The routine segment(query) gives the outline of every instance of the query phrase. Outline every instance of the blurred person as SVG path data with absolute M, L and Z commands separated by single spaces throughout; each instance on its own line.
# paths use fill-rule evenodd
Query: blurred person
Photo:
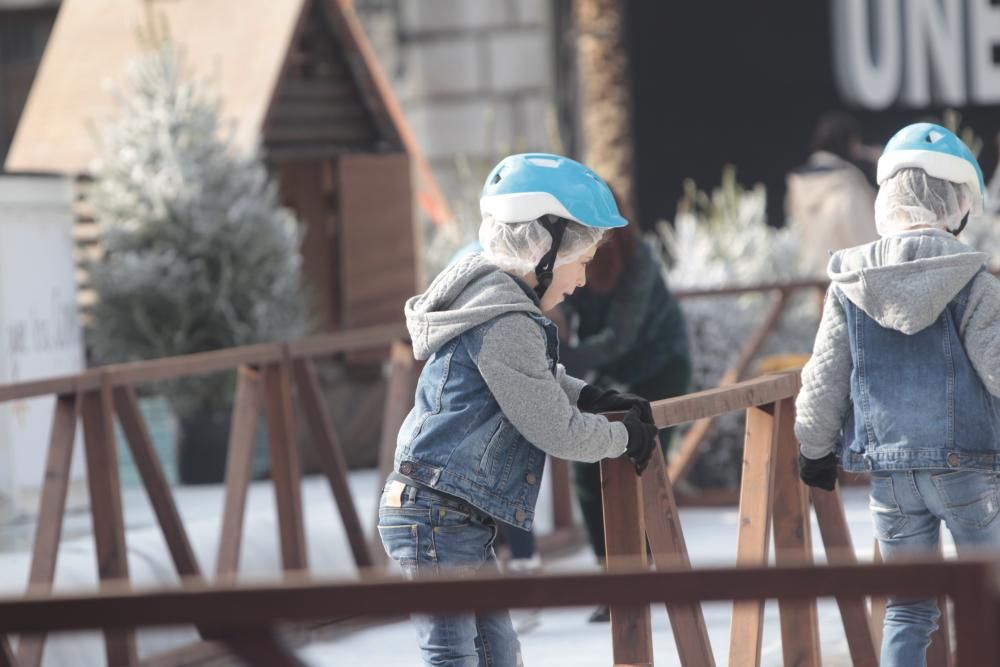
M 884 561 L 937 554 L 941 521 L 950 529 L 960 555 L 1000 547 L 1000 345 L 1000 283 L 984 269 L 987 256 L 956 240 L 971 215 L 982 214 L 985 189 L 981 169 L 967 145 L 941 125 L 920 123 L 904 127 L 888 142 L 878 164 L 879 191 L 875 206 L 875 224 L 881 240 L 835 253 L 829 262 L 830 285 L 811 359 L 802 371 L 802 388 L 797 398 L 795 431 L 800 444 L 800 476 L 807 485 L 833 491 L 838 468 L 871 474 L 870 511 Z M 936 598 L 888 597 L 880 664 L 884 667 L 919 667 L 926 664 L 926 652 L 939 615 Z
M 853 162 L 878 157 L 862 143 L 860 126 L 855 118 L 843 112 L 830 112 L 820 118 L 812 142 L 812 152 L 807 162 L 788 173 L 785 212 L 790 224 L 798 233 L 801 252 L 800 267 L 810 275 L 824 275 L 831 252 L 871 242 L 877 238 L 874 222 L 875 191 L 862 171 Z
M 532 525 L 546 454 L 572 460 L 593 461 L 627 455 L 641 474 L 655 445 L 656 431 L 648 402 L 638 397 L 605 395 L 566 373 L 558 358 L 558 331 L 543 314 L 587 281 L 585 270 L 606 230 L 627 226 L 604 180 L 579 163 L 557 155 L 529 154 L 505 157 L 488 176 L 480 198 L 482 254 L 471 254 L 442 271 L 424 293 L 409 299 L 404 309 L 416 358 L 428 360 L 418 379 L 414 406 L 399 431 L 394 466 L 380 498 L 378 530 L 388 556 L 399 563 L 404 576 L 448 572 L 469 576 L 497 570 L 494 546 L 499 521 L 527 531 Z M 422 656 L 427 665 L 494 665 L 508 667 L 523 664 L 518 638 L 508 612 L 412 615 Z M 620 424 L 586 412 L 578 401 L 597 392 L 602 400 L 586 405 L 595 412 L 617 410 L 627 412 Z
M 568 321 L 576 322 L 572 343 L 562 346 L 561 358 L 569 373 L 578 377 L 591 377 L 592 391 L 623 392 L 656 401 L 687 392 L 692 374 L 685 321 L 679 304 L 669 290 L 663 277 L 661 263 L 632 225 L 610 231 L 587 269 L 587 284 L 568 296 L 558 310 L 566 341 L 570 341 Z M 605 557 L 605 547 L 599 463 L 574 462 L 574 486 L 594 553 L 601 562 Z M 591 622 L 609 621 L 609 608 L 602 605 L 590 617 Z M 666 456 L 673 428 L 659 431 L 661 447 Z M 628 212 L 622 200 L 616 196 L 620 211 Z M 588 401 L 581 396 L 581 407 Z

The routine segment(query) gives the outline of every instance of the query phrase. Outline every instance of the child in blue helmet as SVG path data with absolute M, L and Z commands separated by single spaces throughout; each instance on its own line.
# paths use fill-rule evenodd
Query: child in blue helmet
M 838 467 L 871 475 L 870 509 L 882 556 L 889 561 L 915 554 L 936 554 L 941 522 L 947 524 L 960 553 L 1000 547 L 1000 398 L 1000 283 L 985 270 L 986 257 L 956 239 L 970 217 L 983 211 L 983 173 L 971 152 L 953 133 L 938 125 L 922 123 L 903 128 L 889 141 L 879 162 L 875 220 L 881 240 L 835 253 L 828 264 L 830 285 L 812 356 L 802 373 L 795 431 L 801 445 L 800 474 L 806 484 L 832 491 Z M 888 598 L 880 665 L 917 667 L 925 664 L 925 653 L 939 614 L 936 599 Z
M 543 314 L 586 281 L 585 270 L 605 230 L 626 225 L 606 184 L 585 166 L 555 154 L 512 155 L 499 163 L 486 179 L 481 199 L 480 254 L 471 254 L 448 266 L 427 289 L 407 302 L 405 312 L 416 358 L 427 360 L 416 389 L 415 405 L 399 431 L 394 467 L 380 500 L 378 529 L 386 551 L 408 577 L 425 572 L 473 573 L 496 570 L 493 546 L 499 522 L 530 530 L 546 455 L 587 462 L 628 454 L 640 473 L 648 461 L 657 435 L 648 402 L 639 397 L 599 391 L 566 374 L 559 362 L 557 329 Z M 421 652 L 428 665 L 521 665 L 520 645 L 507 612 L 414 616 Z M 624 422 L 613 423 L 594 412 L 627 410 Z

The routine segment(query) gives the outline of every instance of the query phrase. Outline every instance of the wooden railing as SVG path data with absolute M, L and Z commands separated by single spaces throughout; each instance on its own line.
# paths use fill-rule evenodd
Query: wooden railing
M 784 662 L 790 665 L 820 665 L 816 597 L 837 598 L 854 666 L 876 666 L 877 649 L 865 602 L 866 595 L 945 596 L 953 602 L 957 666 L 997 664 L 996 589 L 993 564 L 983 561 L 931 562 L 857 565 L 838 492 L 808 491 L 796 478 L 793 399 L 799 387 L 796 373 L 784 373 L 652 404 L 658 426 L 678 424 L 734 410 L 748 411 L 735 568 L 692 569 L 665 462 L 658 449 L 641 479 L 625 458 L 602 462 L 607 554 L 606 573 L 406 581 L 366 576 L 351 582 L 309 579 L 303 572 L 290 572 L 283 581 L 267 585 L 211 584 L 199 577 L 186 577 L 180 589 L 135 592 L 121 582 L 108 582 L 99 592 L 72 594 L 30 591 L 28 597 L 0 600 L 0 633 L 34 633 L 103 627 L 109 640 L 128 636 L 134 627 L 191 624 L 251 665 L 300 665 L 278 635 L 275 627 L 286 622 L 354 616 L 394 616 L 401 612 L 437 613 L 517 607 L 557 607 L 608 602 L 612 609 L 612 645 L 615 665 L 652 665 L 650 602 L 665 603 L 681 661 L 686 666 L 715 665 L 700 605 L 703 600 L 734 600 L 728 664 L 759 665 L 764 599 L 778 599 Z M 813 566 L 809 521 L 810 494 L 830 565 Z M 948 664 L 948 641 L 944 637 L 944 648 L 930 664 Z M 768 544 L 773 530 L 776 567 L 769 567 Z M 657 571 L 651 573 L 645 564 L 647 544 Z M 18 663 L 8 649 L 0 665 Z

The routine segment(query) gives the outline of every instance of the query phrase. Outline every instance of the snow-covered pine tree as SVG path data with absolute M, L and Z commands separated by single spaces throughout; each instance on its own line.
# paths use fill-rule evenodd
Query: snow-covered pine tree
M 296 337 L 304 332 L 304 303 L 300 282 L 299 232 L 294 216 L 279 205 L 277 191 L 258 155 L 238 155 L 220 130 L 218 102 L 186 75 L 178 49 L 165 40 L 131 63 L 125 85 L 116 92 L 120 114 L 99 133 L 100 151 L 86 196 L 99 227 L 103 258 L 88 268 L 97 297 L 88 342 L 93 360 L 102 363 L 147 359 Z M 225 411 L 231 400 L 232 373 L 187 379 L 163 388 L 166 396 L 180 417 Z

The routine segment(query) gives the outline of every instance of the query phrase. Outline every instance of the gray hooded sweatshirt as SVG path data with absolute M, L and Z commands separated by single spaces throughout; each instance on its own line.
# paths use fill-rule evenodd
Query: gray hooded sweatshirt
M 472 255 L 448 267 L 432 282 L 427 291 L 408 300 L 404 308 L 416 359 L 427 359 L 451 340 L 481 325 L 492 322 L 486 329 L 476 362 L 477 368 L 507 419 L 526 440 L 546 453 L 569 460 L 592 461 L 621 455 L 626 449 L 628 435 L 624 424 L 610 422 L 602 416 L 583 413 L 575 406 L 585 382 L 566 374 L 562 364 L 557 364 L 555 376 L 550 369 L 543 330 L 531 316 L 543 317 L 531 289 L 478 255 Z
M 959 333 L 970 361 L 987 390 L 994 396 L 1000 396 L 1000 282 L 986 272 L 976 275 L 987 259 L 987 255 L 975 251 L 946 232 L 935 230 L 919 230 L 886 237 L 875 242 L 835 253 L 829 263 L 830 290 L 838 290 L 881 326 L 912 335 L 931 325 L 948 305 L 969 282 L 973 282 Z M 852 360 L 845 315 L 838 299 L 828 292 L 812 355 L 802 372 L 802 387 L 796 402 L 797 413 L 795 430 L 803 455 L 812 459 L 821 458 L 834 450 L 851 401 L 850 395 Z

